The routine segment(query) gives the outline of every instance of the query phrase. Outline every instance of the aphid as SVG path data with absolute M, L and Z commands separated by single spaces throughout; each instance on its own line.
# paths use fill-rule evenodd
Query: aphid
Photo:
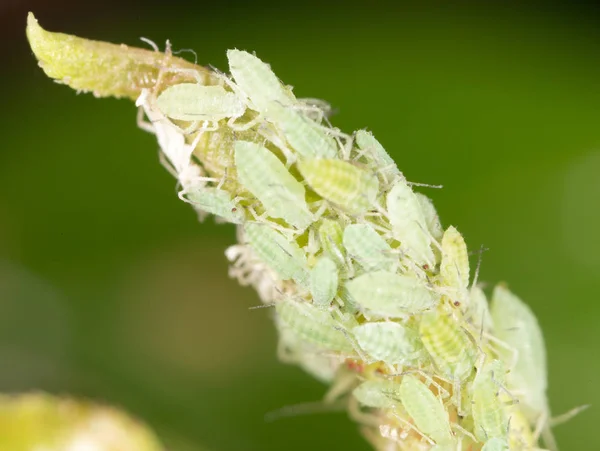
M 278 104 L 271 107 L 268 119 L 275 123 L 282 132 L 289 144 L 304 158 L 334 158 L 338 155 L 338 150 L 336 142 L 324 129 L 315 123 L 300 111 L 284 106 Z
M 473 325 L 476 330 L 481 330 L 485 332 L 488 332 L 493 329 L 493 324 L 488 302 L 485 294 L 481 287 L 476 285 L 471 287 L 469 294 L 469 299 L 467 303 L 467 308 L 465 314 L 465 318 Z
M 458 406 L 459 414 L 463 414 L 461 406 L 460 382 L 466 379 L 471 373 L 475 365 L 477 354 L 477 349 L 465 331 L 453 317 L 441 311 L 424 314 L 419 324 L 419 333 L 422 343 L 433 360 L 434 364 L 443 375 L 452 379 L 454 387 L 454 397 Z
M 399 384 L 395 382 L 387 380 L 366 380 L 355 388 L 352 393 L 359 403 L 366 407 L 384 409 L 394 409 L 395 407 L 400 405 L 400 399 Z
M 496 437 L 486 441 L 484 445 L 480 451 L 509 451 L 509 447 L 507 441 L 504 439 Z
M 394 238 L 400 241 L 402 250 L 408 255 L 421 265 L 427 264 L 434 267 L 435 260 L 433 252 L 431 248 L 431 241 L 428 231 L 427 225 L 418 199 L 415 194 L 405 181 L 399 179 L 387 195 L 387 209 L 390 221 L 392 225 L 392 231 Z
M 244 228 L 245 236 L 248 242 L 259 258 L 271 268 L 284 280 L 294 279 L 300 286 L 307 287 L 309 282 L 309 275 L 307 265 L 306 255 L 295 242 L 290 242 L 285 236 L 263 224 L 251 223 L 247 223 Z
M 364 314 L 384 318 L 400 318 L 427 310 L 435 306 L 439 300 L 438 296 L 427 288 L 421 281 L 413 277 L 382 271 L 376 271 L 359 276 L 345 284 L 353 299 Z
M 378 166 L 383 167 L 382 171 L 387 177 L 389 181 L 396 177 L 402 176 L 401 172 L 398 169 L 396 164 L 389 154 L 385 150 L 378 140 L 374 137 L 372 133 L 365 130 L 358 130 L 355 134 L 355 139 L 357 144 L 360 149 L 368 153 L 375 161 Z
M 347 335 L 340 330 L 341 325 L 333 319 L 330 313 L 306 302 L 299 302 L 289 299 L 277 303 L 275 307 L 279 318 L 283 326 L 299 338 L 307 342 L 327 350 L 352 354 L 354 347 Z
M 297 364 L 305 371 L 316 379 L 328 384 L 333 382 L 338 368 L 342 363 L 339 358 L 319 352 L 315 352 L 314 346 L 308 344 L 297 336 L 280 321 L 275 321 L 279 331 L 278 352 L 279 361 L 290 364 Z
M 343 268 L 346 266 L 345 255 L 345 249 L 343 243 L 343 232 L 342 228 L 338 222 L 324 218 L 322 219 L 317 232 L 320 243 L 323 250 L 324 254 L 331 258 L 339 268 Z
M 196 83 L 181 83 L 167 88 L 159 95 L 156 101 L 158 108 L 163 114 L 171 119 L 196 122 L 195 129 L 199 121 L 205 121 L 213 124 L 206 129 L 215 129 L 218 121 L 229 117 L 231 126 L 234 120 L 242 116 L 245 111 L 245 106 L 235 93 L 226 91 L 222 86 L 206 86 Z
M 505 405 L 499 395 L 499 391 L 504 390 L 506 369 L 500 360 L 494 360 L 488 363 L 484 363 L 478 371 L 472 386 L 472 401 L 471 410 L 474 422 L 474 431 L 476 436 L 480 441 L 485 442 L 494 438 L 499 438 L 505 441 L 508 439 L 509 421 Z
M 236 141 L 235 146 L 235 163 L 237 168 L 238 180 L 247 189 L 262 203 L 268 215 L 277 218 L 281 218 L 296 228 L 303 229 L 310 225 L 313 219 L 306 203 L 304 186 L 291 175 L 280 160 L 268 149 L 258 144 L 246 141 Z
M 328 257 L 323 256 L 319 257 L 315 265 L 311 270 L 310 275 L 310 289 L 314 304 L 322 308 L 325 307 L 329 307 L 336 294 L 338 287 L 338 269 L 335 263 Z
M 243 223 L 244 219 L 244 213 L 236 204 L 228 192 L 217 188 L 196 186 L 180 191 L 180 197 L 193 205 L 197 208 L 209 213 L 219 216 L 230 222 L 237 224 Z
M 493 292 L 491 307 L 491 313 L 494 323 L 494 331 L 498 338 L 517 351 L 518 355 L 515 367 L 511 369 L 509 377 L 510 384 L 520 395 L 520 399 L 523 410 L 531 422 L 535 422 L 542 415 L 548 413 L 548 406 L 546 394 L 547 382 L 546 350 L 542 333 L 537 320 L 531 309 L 503 285 L 498 285 Z
M 402 364 L 414 360 L 421 354 L 420 350 L 421 346 L 419 340 L 417 332 L 402 325 L 394 322 L 369 322 L 355 327 L 352 331 L 359 345 L 370 357 L 390 365 Z
M 467 290 L 469 283 L 469 264 L 467 247 L 461 234 L 451 225 L 444 233 L 441 244 L 442 256 L 440 266 L 440 280 L 442 284 L 453 292 L 451 296 L 453 300 L 466 300 L 468 295 Z
M 416 378 L 406 374 L 402 379 L 399 390 L 402 404 L 409 415 L 413 420 L 418 429 L 424 434 L 432 439 L 439 445 L 449 445 L 456 442 L 450 428 L 450 424 L 448 415 L 442 403 L 425 384 Z
M 434 239 L 438 241 L 442 238 L 444 231 L 440 221 L 439 217 L 431 199 L 421 193 L 416 192 L 418 193 L 414 193 L 418 201 L 429 232 Z
M 256 110 L 261 113 L 268 115 L 270 111 L 270 107 L 285 105 L 292 105 L 297 102 L 293 94 L 290 89 L 284 86 L 272 70 L 269 65 L 250 53 L 235 49 L 226 51 L 231 73 L 237 86 L 248 98 Z
M 331 202 L 349 214 L 360 214 L 374 207 L 374 203 L 378 192 L 379 186 L 377 178 L 373 173 L 345 161 L 332 159 L 306 159 L 298 162 L 298 169 L 310 187 L 323 198 Z
M 348 253 L 358 261 L 366 271 L 381 270 L 391 270 L 397 260 L 394 256 L 392 249 L 387 243 L 368 223 L 363 224 L 352 224 L 347 226 L 344 231 L 343 239 L 343 243 Z

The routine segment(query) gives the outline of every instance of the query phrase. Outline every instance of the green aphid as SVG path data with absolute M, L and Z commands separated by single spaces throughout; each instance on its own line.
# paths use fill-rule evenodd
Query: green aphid
M 207 187 L 191 187 L 180 193 L 180 196 L 196 208 L 205 212 L 219 216 L 229 222 L 236 224 L 242 224 L 244 220 L 244 213 L 231 198 L 231 195 L 226 191 L 217 188 Z
M 310 272 L 310 290 L 313 300 L 313 304 L 323 308 L 330 306 L 337 292 L 339 279 L 337 266 L 330 258 L 323 256 L 318 258 L 316 263 Z
M 343 230 L 340 224 L 336 221 L 328 219 L 322 219 L 317 232 L 319 241 L 324 254 L 331 258 L 340 269 L 345 268 L 346 266 L 346 252 L 343 243 Z
M 468 300 L 469 273 L 469 263 L 467 247 L 463 237 L 452 225 L 443 234 L 441 245 L 442 251 L 442 256 L 440 266 L 440 280 L 444 288 L 449 289 L 449 296 L 455 301 L 460 302 L 464 302 Z
M 439 398 L 435 396 L 431 390 L 422 382 L 416 378 L 406 374 L 402 379 L 399 390 L 403 407 L 414 422 L 419 431 L 435 441 L 436 444 L 447 448 L 456 442 L 451 430 L 448 414 Z
M 308 117 L 300 110 L 276 104 L 270 107 L 268 119 L 278 127 L 289 144 L 298 154 L 304 158 L 336 158 L 338 154 L 338 146 L 334 138 L 325 131 L 323 127 L 317 124 Z
M 308 184 L 316 193 L 348 214 L 361 214 L 374 207 L 379 188 L 379 183 L 376 176 L 371 172 L 348 162 L 334 159 L 306 159 L 298 161 L 298 169 Z
M 312 215 L 308 208 L 305 198 L 305 187 L 292 176 L 281 161 L 268 149 L 256 143 L 245 141 L 236 141 L 235 146 L 235 162 L 237 169 L 238 181 L 260 201 L 268 215 L 275 218 L 281 218 L 296 228 L 304 229 L 313 222 Z
M 253 108 L 260 113 L 267 115 L 269 114 L 269 107 L 276 105 L 292 105 L 298 103 L 290 89 L 284 86 L 269 66 L 257 57 L 245 51 L 235 49 L 227 50 L 227 56 L 231 73 L 237 86 L 250 101 Z
M 379 235 L 368 223 L 362 224 L 352 224 L 347 226 L 344 231 L 343 239 L 343 243 L 346 250 L 355 260 L 357 260 L 366 271 L 383 270 L 391 270 L 398 261 L 398 257 L 394 253 L 384 238 Z
M 500 360 L 493 360 L 488 363 L 484 363 L 478 371 L 472 386 L 472 394 L 471 411 L 474 422 L 474 431 L 476 436 L 480 441 L 485 442 L 491 439 L 496 438 L 501 439 L 506 442 L 508 440 L 509 420 L 505 403 L 501 399 L 499 395 L 500 391 L 505 389 L 505 379 L 506 369 Z
M 196 122 L 205 121 L 211 123 L 214 129 L 217 122 L 226 118 L 236 119 L 244 114 L 245 106 L 235 93 L 226 91 L 222 86 L 205 86 L 198 83 L 181 83 L 167 88 L 159 95 L 156 102 L 159 109 L 164 115 L 171 119 Z
M 409 362 L 414 362 L 421 354 L 422 345 L 420 343 L 418 335 L 416 331 L 405 326 L 394 322 L 368 322 L 354 328 L 352 331 L 360 347 L 375 361 L 381 361 L 389 365 L 405 364 Z
M 433 308 L 439 301 L 438 295 L 427 288 L 421 280 L 409 276 L 383 271 L 377 271 L 364 274 L 353 279 L 346 284 L 347 289 L 361 311 L 368 317 L 389 318 L 403 318 Z
M 353 395 L 360 404 L 366 407 L 382 409 L 393 409 L 400 405 L 400 385 L 396 382 L 385 380 L 366 380 L 355 388 L 352 393 Z
M 435 263 L 435 257 L 431 247 L 432 242 L 431 237 L 428 231 L 428 225 L 422 210 L 420 201 L 412 190 L 404 180 L 398 180 L 394 185 L 387 195 L 386 201 L 389 220 L 392 226 L 392 233 L 395 239 L 401 243 L 401 250 L 404 252 L 420 265 L 427 265 L 432 268 Z
M 272 269 L 284 280 L 294 280 L 301 286 L 308 287 L 309 283 L 309 273 L 307 263 L 306 255 L 295 242 L 290 240 L 280 233 L 264 224 L 254 223 L 247 223 L 244 228 L 245 236 L 248 243 L 252 248 L 260 259 Z
M 328 311 L 320 309 L 312 304 L 305 302 L 300 302 L 289 299 L 276 303 L 275 308 L 283 326 L 299 338 L 311 344 L 319 347 L 325 350 L 344 353 L 349 355 L 354 353 L 354 348 L 349 336 L 340 329 L 344 326 L 334 319 Z
M 387 180 L 390 181 L 397 177 L 401 177 L 402 175 L 395 162 L 380 143 L 373 135 L 372 133 L 365 130 L 358 130 L 355 134 L 355 139 L 358 147 L 370 157 L 374 162 L 376 167 L 385 175 Z
M 417 192 L 418 193 L 414 193 L 420 205 L 422 214 L 425 220 L 426 225 L 429 232 L 434 239 L 439 241 L 442 238 L 444 231 L 440 221 L 439 216 L 431 199 L 425 195 Z M 436 248 L 434 246 L 434 251 Z

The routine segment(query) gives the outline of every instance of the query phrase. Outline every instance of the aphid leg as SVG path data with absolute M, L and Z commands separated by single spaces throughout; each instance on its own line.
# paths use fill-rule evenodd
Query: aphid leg
M 478 441 L 474 435 L 470 432 L 465 429 L 458 424 L 456 423 L 451 423 L 451 428 L 455 429 L 462 434 L 469 437 L 471 439 L 475 442 L 479 442 Z
M 392 412 L 393 417 L 396 419 L 410 430 L 414 431 L 415 432 L 428 442 L 430 445 L 434 446 L 435 442 L 429 437 L 418 429 L 415 425 L 409 422 L 394 412 Z
M 292 417 L 304 415 L 308 415 L 318 413 L 326 413 L 343 411 L 346 406 L 346 402 L 339 401 L 335 403 L 328 404 L 321 401 L 315 401 L 285 406 L 269 412 L 264 415 L 264 422 L 272 422 L 285 417 Z
M 381 423 L 381 417 L 375 414 L 371 413 L 367 413 L 362 410 L 360 404 L 356 398 L 351 395 L 348 404 L 348 412 L 351 419 L 356 422 L 363 425 L 377 428 Z
M 539 417 L 536 423 L 536 427 L 533 434 L 534 439 L 534 443 L 537 443 L 541 435 L 545 445 L 550 451 L 558 451 L 558 447 L 550 426 L 549 421 L 549 414 L 547 408 Z
M 353 373 L 347 373 L 339 377 L 338 377 L 326 393 L 323 399 L 324 402 L 328 404 L 332 403 L 338 400 L 343 396 L 349 394 L 356 385 L 356 375 Z M 353 398 L 352 396 L 349 397 Z
M 343 333 L 348 341 L 352 346 L 354 350 L 357 354 L 358 355 L 360 360 L 367 362 L 369 361 L 366 356 L 367 355 L 364 355 L 358 344 L 345 329 L 344 327 L 340 326 L 335 326 L 334 328 L 339 331 Z
M 248 130 L 264 120 L 261 114 L 257 114 L 254 118 L 247 122 L 239 124 L 236 121 L 242 116 L 235 116 L 230 118 L 227 122 L 227 124 L 232 130 L 241 132 Z
M 555 417 L 550 418 L 549 423 L 551 427 L 555 427 L 564 423 L 570 420 L 577 415 L 585 410 L 591 406 L 589 405 L 583 405 L 574 408 L 562 414 Z
M 424 378 L 428 384 L 433 385 L 442 399 L 450 397 L 450 393 L 446 389 L 436 382 L 430 374 L 420 369 L 416 368 L 411 368 L 407 370 L 400 373 L 395 374 L 391 374 L 390 377 L 398 377 L 407 374 L 415 373 L 418 374 Z M 451 381 L 445 379 L 441 379 L 439 376 L 435 376 L 450 385 Z

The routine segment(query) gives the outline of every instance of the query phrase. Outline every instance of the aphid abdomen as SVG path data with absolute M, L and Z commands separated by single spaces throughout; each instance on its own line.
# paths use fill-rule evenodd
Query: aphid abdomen
M 328 219 L 322 219 L 317 232 L 320 244 L 324 254 L 330 257 L 340 269 L 345 268 L 346 264 L 345 258 L 346 252 L 343 242 L 343 232 L 342 228 L 338 222 Z
M 284 280 L 288 280 L 292 279 L 304 287 L 308 287 L 309 279 L 309 275 L 307 264 L 306 255 L 295 242 L 289 240 L 280 233 L 263 224 L 251 223 L 247 223 L 244 228 L 245 236 L 248 242 L 259 258 L 278 274 Z
M 390 365 L 401 364 L 414 360 L 420 353 L 418 338 L 416 332 L 400 324 L 393 322 L 370 322 L 358 326 L 353 329 L 353 333 L 361 348 L 371 357 Z
M 391 270 L 394 264 L 398 260 L 395 257 L 391 248 L 387 243 L 370 225 L 366 224 L 351 224 L 344 229 L 343 242 L 344 246 L 349 254 L 357 260 L 366 271 L 383 270 Z
M 473 385 L 472 404 L 471 408 L 474 421 L 475 436 L 483 442 L 493 438 L 498 438 L 504 441 L 508 440 L 508 432 L 509 428 L 508 419 L 506 408 L 499 395 L 500 390 L 504 389 L 505 375 L 504 365 L 498 359 L 491 362 L 484 364 L 476 376 Z
M 438 296 L 427 288 L 421 281 L 413 277 L 382 271 L 376 271 L 359 276 L 348 282 L 346 286 L 351 296 L 362 311 L 368 315 L 372 315 L 382 318 L 401 318 L 413 314 L 419 313 L 434 307 L 439 301 Z
M 321 348 L 349 354 L 353 354 L 353 347 L 347 336 L 338 328 L 340 327 L 333 319 L 328 311 L 321 310 L 311 304 L 289 300 L 285 300 L 276 304 L 276 310 L 281 321 L 293 334 L 306 341 Z
M 400 405 L 400 399 L 399 384 L 391 381 L 381 380 L 367 380 L 359 385 L 353 390 L 352 394 L 358 401 L 362 405 L 366 407 L 384 409 L 390 409 Z
M 166 116 L 172 119 L 187 121 L 217 121 L 229 117 L 236 117 L 242 115 L 245 107 L 235 94 L 227 91 L 222 86 L 206 86 L 195 83 L 181 83 L 167 88 L 159 95 L 156 101 L 159 110 Z
M 386 199 L 388 215 L 392 226 L 392 232 L 396 240 L 400 241 L 401 245 L 401 249 L 405 252 L 419 264 L 433 266 L 435 262 L 435 258 L 431 246 L 431 240 L 428 233 L 428 226 L 422 211 L 420 203 L 415 194 L 405 181 L 399 179 L 389 192 Z
M 455 290 L 462 295 L 469 285 L 469 264 L 467 247 L 463 237 L 452 225 L 443 234 L 441 245 L 442 249 L 442 258 L 440 266 L 440 277 L 442 284 Z
M 336 158 L 338 152 L 338 148 L 334 139 L 315 123 L 301 112 L 292 108 L 276 104 L 270 107 L 269 121 L 270 120 L 278 125 L 289 144 L 304 158 Z
M 525 413 L 531 422 L 536 422 L 540 415 L 548 413 L 548 405 L 546 396 L 547 382 L 546 351 L 542 333 L 537 320 L 531 309 L 503 285 L 498 285 L 493 292 L 491 307 L 491 313 L 494 324 L 494 332 L 497 338 L 503 341 L 517 352 L 518 359 L 515 366 L 509 374 L 509 383 L 518 392 Z M 502 353 L 504 360 L 508 363 L 511 357 Z
M 312 216 L 306 203 L 304 186 L 291 175 L 280 160 L 268 149 L 255 143 L 246 141 L 236 141 L 235 146 L 235 161 L 239 182 L 260 201 L 269 215 L 275 218 L 281 218 L 295 227 L 303 229 L 312 223 Z
M 454 438 L 451 432 L 448 415 L 442 403 L 425 384 L 413 376 L 405 375 L 402 379 L 399 390 L 402 404 L 409 415 L 413 420 L 419 430 L 434 440 L 439 445 L 445 445 L 454 442 Z
M 323 256 L 318 258 L 317 262 L 310 272 L 310 289 L 314 304 L 320 307 L 329 307 L 335 296 L 338 288 L 338 269 L 334 262 L 328 257 Z
M 475 364 L 476 350 L 473 343 L 469 338 L 466 332 L 453 317 L 440 310 L 436 313 L 428 313 L 422 316 L 419 326 L 419 335 L 424 346 L 438 368 L 446 376 L 461 381 L 467 378 L 471 373 Z
M 373 161 L 374 167 L 381 168 L 386 177 L 388 182 L 397 177 L 403 177 L 395 162 L 380 143 L 373 135 L 372 133 L 365 130 L 358 130 L 355 134 L 355 139 L 356 143 L 361 150 L 365 152 L 368 157 Z
M 310 187 L 320 196 L 336 205 L 342 210 L 350 214 L 361 214 L 374 207 L 374 203 L 379 190 L 379 183 L 375 175 L 357 166 L 345 161 L 333 159 L 307 159 L 298 161 L 298 169 Z

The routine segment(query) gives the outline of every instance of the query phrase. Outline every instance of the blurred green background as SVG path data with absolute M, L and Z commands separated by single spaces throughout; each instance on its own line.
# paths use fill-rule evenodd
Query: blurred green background
M 42 390 L 79 394 L 121 406 L 146 420 L 172 442 L 173 450 L 369 450 L 345 414 L 311 415 L 265 423 L 263 414 L 283 406 L 321 398 L 326 388 L 297 369 L 276 362 L 275 335 L 267 310 L 247 310 L 260 302 L 254 293 L 229 280 L 223 250 L 234 241 L 234 229 L 208 220 L 199 225 L 191 208 L 177 199 L 174 179 L 158 164 L 155 138 L 135 128 L 135 108 L 130 102 L 79 95 L 46 79 L 27 48 L 24 32 L 26 11 L 33 10 L 44 28 L 143 47 L 141 35 L 162 45 L 169 38 L 176 49 L 194 48 L 200 62 L 226 70 L 225 50 L 234 47 L 256 51 L 300 97 L 326 98 L 338 110 L 333 123 L 347 131 L 368 126 L 394 157 L 409 180 L 444 185 L 442 190 L 423 189 L 434 199 L 444 225 L 457 225 L 473 250 L 485 245 L 481 278 L 491 284 L 504 280 L 533 307 L 543 327 L 548 347 L 551 409 L 557 414 L 580 404 L 591 403 L 593 408 L 555 431 L 563 450 L 599 450 L 600 366 L 600 301 L 600 208 L 600 11 L 592 6 L 569 2 L 523 7 L 511 2 L 444 5 L 432 2 L 413 4 L 370 2 L 340 6 L 323 2 L 186 2 L 6 1 L 0 3 L 1 66 L 0 153 L 0 391 Z

